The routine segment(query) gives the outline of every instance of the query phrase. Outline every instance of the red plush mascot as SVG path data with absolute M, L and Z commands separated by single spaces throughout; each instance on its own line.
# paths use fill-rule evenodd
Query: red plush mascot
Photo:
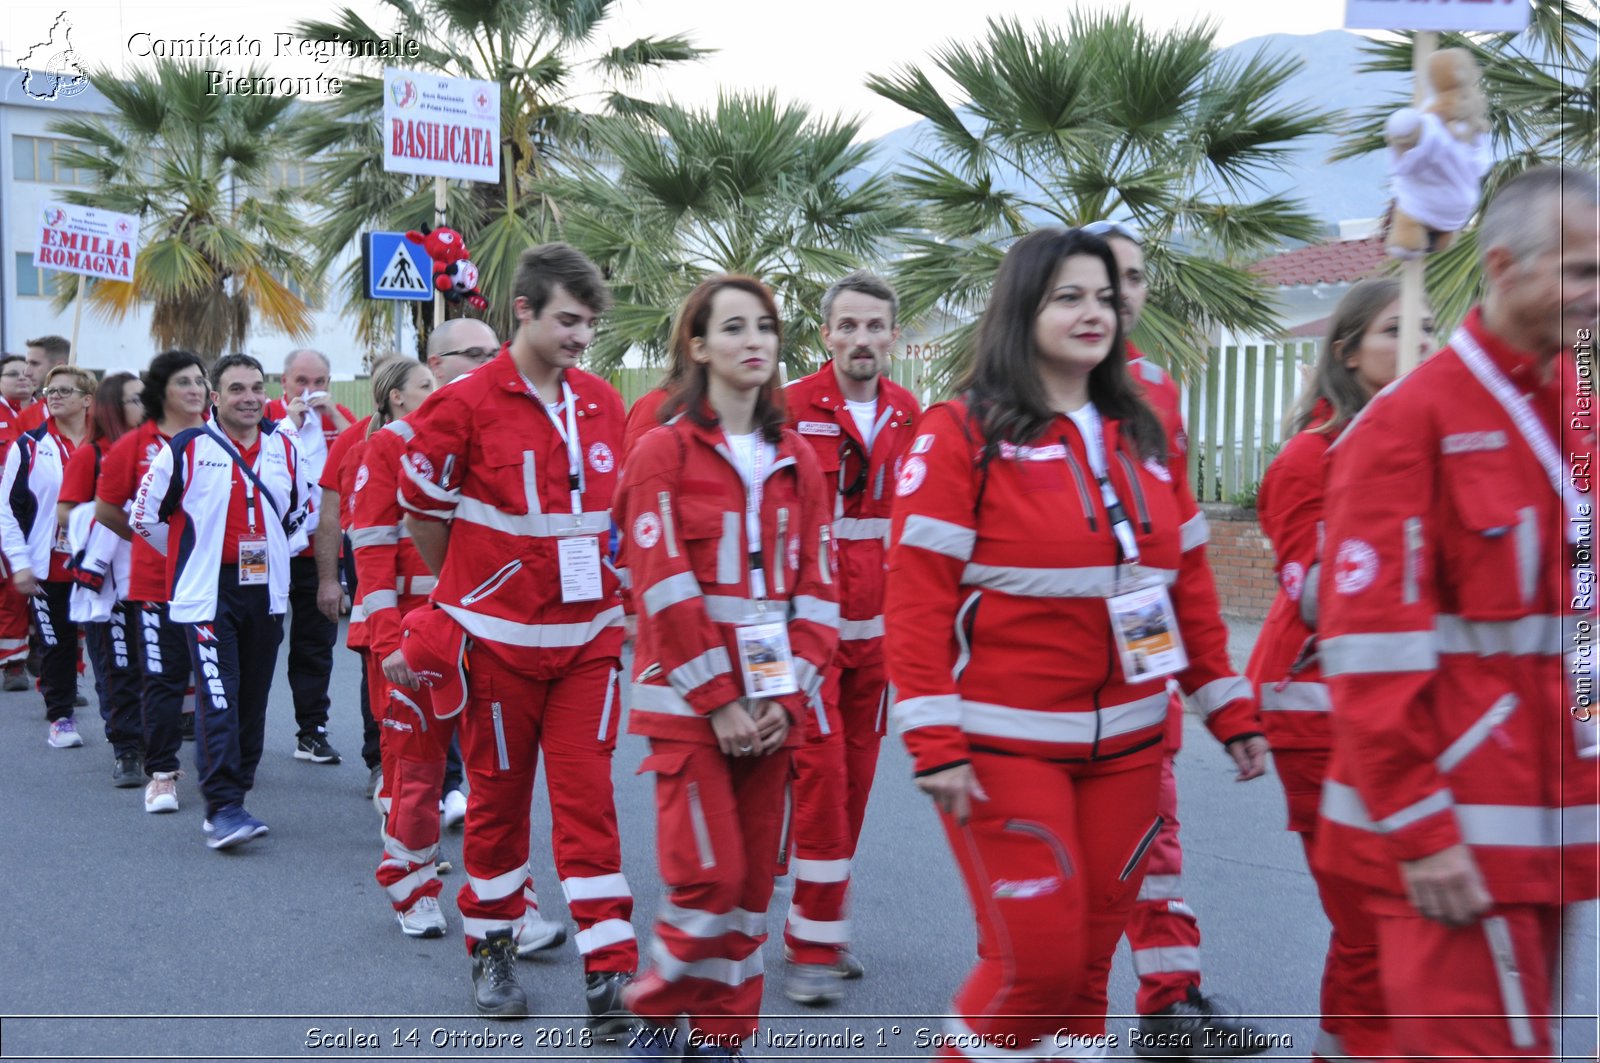
M 470 260 L 470 254 L 460 233 L 448 227 L 438 227 L 424 232 L 409 231 L 405 234 L 408 241 L 422 246 L 433 262 L 433 282 L 435 287 L 444 293 L 447 300 L 456 303 L 464 301 L 479 311 L 488 308 L 488 302 L 478 289 L 478 269 Z

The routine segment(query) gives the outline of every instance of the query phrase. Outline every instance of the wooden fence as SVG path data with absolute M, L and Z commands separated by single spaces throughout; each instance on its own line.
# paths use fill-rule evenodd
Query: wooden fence
M 1190 475 L 1197 497 L 1203 501 L 1250 501 L 1271 456 L 1285 440 L 1287 415 L 1300 391 L 1316 354 L 1316 343 L 1252 344 L 1211 349 L 1205 367 L 1184 385 L 1184 409 L 1190 444 Z M 926 404 L 946 397 L 932 387 L 929 362 L 899 359 L 891 363 L 890 376 Z M 628 406 L 659 382 L 663 369 L 651 367 L 619 369 L 609 377 Z M 329 387 L 336 400 L 362 417 L 372 412 L 370 377 L 335 382 Z

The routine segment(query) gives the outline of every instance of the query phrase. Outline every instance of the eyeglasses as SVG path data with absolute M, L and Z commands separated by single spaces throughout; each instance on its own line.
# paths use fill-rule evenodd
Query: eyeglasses
M 63 387 L 47 388 L 43 393 L 46 398 L 63 399 L 69 398 L 75 395 L 84 395 L 88 393 L 82 389 Z
M 24 379 L 27 375 L 26 371 L 18 371 L 14 372 L 0 372 L 0 379 Z
M 498 353 L 498 349 L 493 349 L 481 347 L 473 347 L 441 353 L 440 358 L 457 356 L 463 357 L 473 362 L 482 363 L 494 358 Z
M 123 405 L 142 405 L 143 403 L 142 396 L 137 395 L 130 397 L 126 397 L 121 400 Z

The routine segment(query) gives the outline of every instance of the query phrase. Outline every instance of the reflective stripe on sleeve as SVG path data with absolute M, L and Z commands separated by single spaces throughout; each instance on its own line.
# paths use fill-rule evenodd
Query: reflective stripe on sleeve
M 731 662 L 726 648 L 719 646 L 707 651 L 673 669 L 667 676 L 673 688 L 684 695 L 718 678 L 731 672 Z
M 630 687 L 630 705 L 633 710 L 659 713 L 669 715 L 689 717 L 696 717 L 700 715 L 685 699 L 670 687 L 654 684 L 632 683 Z
M 960 726 L 962 709 L 960 696 L 952 693 L 909 698 L 896 701 L 891 710 L 891 715 L 900 733 L 920 728 L 934 726 Z
M 1251 698 L 1254 690 L 1247 679 L 1237 676 L 1229 676 L 1208 682 L 1191 695 L 1205 714 L 1209 716 L 1235 700 Z
M 1437 642 L 1433 630 L 1421 631 L 1379 632 L 1335 636 L 1319 640 L 1318 655 L 1325 677 L 1356 674 L 1428 671 L 1436 669 L 1438 664 Z
M 369 616 L 378 611 L 389 608 L 396 608 L 398 604 L 398 596 L 396 591 L 386 589 L 373 591 L 362 596 L 362 603 L 365 615 Z
M 642 606 L 649 615 L 655 616 L 673 605 L 701 596 L 701 587 L 693 572 L 682 572 L 666 578 L 654 584 L 640 595 Z
M 840 627 L 839 607 L 836 602 L 831 602 L 808 595 L 797 595 L 790 600 L 791 615 L 793 619 L 807 621 L 831 628 Z
M 1275 683 L 1263 684 L 1260 696 L 1260 704 L 1263 711 L 1331 712 L 1331 698 L 1327 684 L 1316 682 L 1290 682 L 1281 688 Z
M 1180 544 L 1182 552 L 1187 552 L 1208 542 L 1209 538 L 1209 527 L 1207 519 L 1203 512 L 1198 512 L 1182 524 L 1180 530 Z
M 1434 619 L 1439 654 L 1468 654 L 1478 656 L 1509 655 L 1561 655 L 1565 649 L 1562 617 L 1554 615 L 1532 615 L 1509 621 L 1470 621 L 1457 616 L 1442 614 Z
M 1600 821 L 1600 806 L 1588 805 L 1560 807 L 1460 804 L 1454 806 L 1454 815 L 1464 842 L 1470 845 L 1492 847 L 1559 848 L 1565 846 L 1591 846 L 1596 844 Z M 1348 827 L 1373 833 L 1387 833 L 1371 820 L 1364 803 L 1355 788 L 1330 780 L 1324 782 L 1321 806 L 1322 817 Z M 1402 815 L 1419 807 L 1420 803 L 1395 815 Z M 1426 800 L 1437 800 L 1436 794 Z M 1396 819 L 1392 815 L 1385 823 Z
M 881 540 L 888 532 L 891 522 L 889 518 L 862 518 L 840 517 L 833 520 L 834 536 L 841 541 L 862 541 Z
M 970 560 L 976 541 L 976 530 L 918 513 L 907 517 L 903 526 L 899 542 L 902 546 L 911 546 L 937 553 L 964 562 Z
M 348 533 L 352 546 L 357 549 L 374 546 L 396 544 L 399 540 L 399 527 L 391 525 L 382 525 L 370 527 L 353 528 Z
M 839 627 L 841 641 L 859 641 L 884 637 L 886 620 L 880 615 L 872 618 L 861 620 L 841 620 Z

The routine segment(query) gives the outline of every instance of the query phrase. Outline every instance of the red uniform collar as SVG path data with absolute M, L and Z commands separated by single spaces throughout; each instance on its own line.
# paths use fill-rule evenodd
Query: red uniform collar
M 487 374 L 489 383 L 504 390 L 528 395 L 528 388 L 524 376 L 511 355 L 509 342 L 503 344 L 499 355 L 474 372 Z M 585 378 L 588 374 L 574 367 L 563 371 L 562 378 L 573 393 L 575 398 L 581 399 L 586 396 Z M 539 395 L 539 402 L 561 401 L 560 393 L 554 396 Z
M 1527 393 L 1539 390 L 1544 385 L 1540 380 L 1541 364 L 1544 360 L 1536 353 L 1514 347 L 1495 334 L 1487 330 L 1482 321 L 1481 306 L 1474 306 L 1461 325 L 1479 345 L 1495 366 L 1519 392 Z
M 1131 364 L 1145 358 L 1145 354 L 1137 348 L 1131 339 L 1125 339 L 1125 355 L 1127 363 Z

